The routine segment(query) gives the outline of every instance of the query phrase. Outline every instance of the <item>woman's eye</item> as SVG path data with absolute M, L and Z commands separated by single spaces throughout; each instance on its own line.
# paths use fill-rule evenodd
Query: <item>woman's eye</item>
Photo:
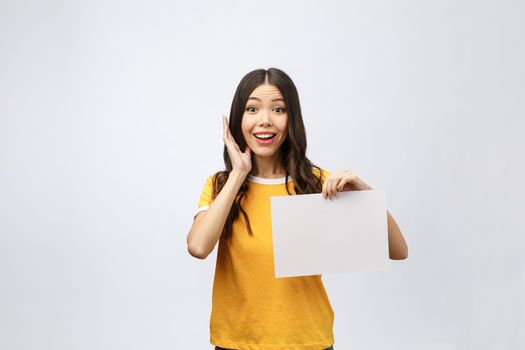
M 279 111 L 277 112 L 283 113 L 285 110 L 286 109 L 279 107 L 274 108 Z
M 248 107 L 246 110 L 250 112 L 254 112 L 255 111 L 255 107 Z

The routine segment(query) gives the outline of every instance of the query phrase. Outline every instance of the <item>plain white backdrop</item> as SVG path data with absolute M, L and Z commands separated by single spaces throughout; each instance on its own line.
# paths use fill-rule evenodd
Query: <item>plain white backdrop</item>
M 392 262 L 390 271 L 322 276 L 335 312 L 335 349 L 471 350 L 512 350 L 525 349 L 525 233 L 523 219 L 525 191 L 524 139 L 525 123 L 525 5 L 523 1 L 191 1 L 2 1 L 0 10 L 0 349 L 209 349 L 209 320 L 216 251 L 202 262 L 187 254 L 186 238 L 206 176 L 223 168 L 221 114 L 228 113 L 235 88 L 244 74 L 256 68 L 278 67 L 289 74 L 298 88 L 308 139 L 307 157 L 329 171 L 351 170 L 373 187 L 387 190 L 388 208 L 400 226 L 409 246 L 409 259 Z

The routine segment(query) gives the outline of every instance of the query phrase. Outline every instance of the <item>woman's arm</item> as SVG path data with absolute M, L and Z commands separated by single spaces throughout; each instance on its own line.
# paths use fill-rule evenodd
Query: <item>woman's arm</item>
M 187 236 L 188 252 L 193 256 L 200 259 L 205 259 L 213 250 L 221 235 L 225 223 L 235 198 L 246 176 L 239 172 L 233 170 L 229 175 L 228 179 L 224 186 L 206 211 L 198 213 Z
M 231 134 L 226 116 L 223 115 L 223 138 L 232 165 L 232 169 L 225 184 L 214 200 L 210 204 L 209 208 L 204 212 L 200 212 L 195 218 L 187 238 L 188 250 L 191 255 L 200 259 L 205 259 L 213 250 L 222 233 L 227 218 L 237 194 L 246 177 L 251 170 L 251 151 L 247 145 L 244 152 L 242 152 Z
M 388 230 L 389 254 L 391 260 L 402 260 L 408 258 L 408 249 L 406 243 L 402 234 L 396 222 L 389 212 L 387 210 Z

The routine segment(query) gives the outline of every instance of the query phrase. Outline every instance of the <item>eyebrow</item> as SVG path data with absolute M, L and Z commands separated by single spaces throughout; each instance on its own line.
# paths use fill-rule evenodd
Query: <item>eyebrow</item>
M 257 100 L 261 102 L 262 102 L 262 100 L 256 97 L 249 97 L 248 100 Z M 280 101 L 283 101 L 284 103 L 284 99 L 282 98 L 276 98 L 278 99 L 274 99 L 270 102 Z

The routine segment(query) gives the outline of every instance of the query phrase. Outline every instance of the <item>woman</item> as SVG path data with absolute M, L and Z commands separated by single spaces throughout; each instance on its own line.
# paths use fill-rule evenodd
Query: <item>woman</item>
M 324 197 L 332 199 L 338 191 L 372 189 L 369 185 L 347 170 L 332 174 L 314 165 L 306 156 L 306 136 L 296 87 L 288 75 L 279 69 L 255 70 L 245 75 L 238 86 L 232 102 L 229 121 L 224 117 L 224 160 L 226 169 L 208 177 L 198 203 L 199 207 L 187 238 L 189 254 L 200 259 L 205 259 L 219 242 L 214 282 L 210 326 L 210 341 L 217 349 L 262 350 L 310 350 L 333 349 L 333 327 L 334 315 L 320 275 L 283 278 L 274 278 L 274 271 L 269 198 L 273 196 L 315 193 L 322 193 Z M 405 259 L 408 253 L 404 239 L 394 219 L 388 213 L 388 224 L 390 255 L 391 259 Z

